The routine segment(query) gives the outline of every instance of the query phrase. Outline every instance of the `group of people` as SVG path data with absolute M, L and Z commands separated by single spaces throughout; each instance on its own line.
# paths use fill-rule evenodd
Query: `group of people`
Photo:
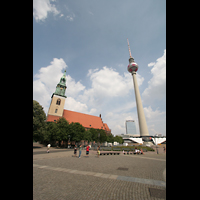
M 88 144 L 86 147 L 86 156 L 89 157 L 89 151 L 90 147 Z M 79 157 L 77 158 L 81 158 L 82 149 L 82 145 L 80 145 L 79 148 Z M 74 157 L 77 157 L 77 147 L 75 144 L 74 151 Z M 100 146 L 98 146 L 97 149 L 97 155 L 99 159 L 100 151 Z M 47 153 L 49 153 L 51 144 L 48 144 L 47 147 Z
M 89 157 L 89 151 L 90 147 L 88 144 L 86 147 L 86 157 Z M 79 157 L 77 158 L 81 158 L 82 149 L 82 145 L 80 145 L 79 148 Z M 74 151 L 74 157 L 77 157 L 77 147 L 75 144 Z M 97 155 L 99 159 L 100 151 L 100 146 L 98 146 L 97 149 Z
M 144 154 L 142 148 L 139 150 L 139 148 L 138 150 L 136 146 L 135 149 L 134 154 Z M 123 154 L 126 154 L 124 152 L 124 148 L 123 150 Z M 129 152 L 128 150 L 127 153 Z

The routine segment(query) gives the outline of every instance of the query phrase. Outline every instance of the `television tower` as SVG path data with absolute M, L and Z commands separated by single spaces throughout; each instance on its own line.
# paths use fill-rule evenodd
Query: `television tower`
M 139 125 L 140 132 L 140 136 L 149 136 L 149 134 L 147 126 L 145 117 L 142 103 L 140 95 L 139 88 L 137 83 L 136 72 L 138 69 L 138 65 L 134 60 L 134 59 L 131 55 L 131 53 L 128 38 L 127 39 L 128 45 L 130 58 L 129 59 L 128 71 L 132 74 L 134 86 L 135 94 L 137 109 Z M 143 137 L 144 142 L 145 141 L 148 141 L 149 139 L 145 137 Z

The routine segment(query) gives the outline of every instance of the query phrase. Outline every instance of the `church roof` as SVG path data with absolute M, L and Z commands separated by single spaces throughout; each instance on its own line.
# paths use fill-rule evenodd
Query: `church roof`
M 91 115 L 78 112 L 68 110 L 64 110 L 63 113 L 63 117 L 70 123 L 75 122 L 73 123 L 78 122 L 83 126 L 86 128 L 102 129 L 106 131 L 111 131 L 106 123 L 103 123 L 102 119 L 99 117 Z M 60 117 L 58 116 L 48 115 L 47 120 L 47 122 L 54 121 L 54 120 L 58 120 Z
M 106 123 L 103 123 L 104 126 L 107 131 L 111 131 Z

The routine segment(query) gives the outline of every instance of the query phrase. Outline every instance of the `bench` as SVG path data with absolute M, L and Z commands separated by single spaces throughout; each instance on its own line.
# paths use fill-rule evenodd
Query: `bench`
M 107 153 L 109 152 L 100 152 L 100 155 L 119 155 L 120 153 L 111 152 Z

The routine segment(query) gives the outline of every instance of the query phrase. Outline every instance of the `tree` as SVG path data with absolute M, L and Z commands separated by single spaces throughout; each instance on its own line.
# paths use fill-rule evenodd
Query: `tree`
M 119 143 L 122 144 L 124 140 L 123 139 L 121 136 L 116 135 L 114 138 L 114 142 L 115 141 Z
M 46 129 L 45 141 L 43 142 L 48 143 L 50 142 L 52 146 L 53 144 L 53 147 L 56 143 L 58 136 L 58 130 L 59 132 L 58 127 L 56 123 L 57 122 L 47 122 Z
M 43 140 L 45 133 L 46 130 L 45 125 L 46 115 L 43 109 L 43 108 L 37 101 L 33 100 L 33 140 L 38 141 L 39 141 Z
M 98 134 L 97 129 L 91 128 L 90 130 L 92 141 L 98 142 L 99 141 L 98 138 Z
M 56 123 L 58 131 L 57 129 L 57 136 L 56 140 L 59 142 L 59 146 L 61 146 L 61 141 L 65 141 L 66 142 L 68 141 L 69 129 L 69 124 L 67 120 L 63 117 L 61 118 L 59 118 Z
M 69 124 L 69 132 L 71 140 L 71 141 L 80 142 L 82 140 L 83 140 L 85 132 L 85 128 L 79 123 L 77 122 L 75 123 L 73 122 Z
M 102 143 L 106 141 L 107 141 L 107 136 L 105 130 L 101 129 L 98 129 L 97 132 L 100 133 L 100 137 L 99 140 L 100 138 L 100 143 Z
M 107 136 L 107 142 L 109 143 L 113 143 L 114 141 L 114 136 L 111 134 Z
M 90 142 L 93 141 L 92 138 L 92 134 L 90 130 L 90 129 L 86 131 L 85 132 L 83 138 L 83 140 Z

